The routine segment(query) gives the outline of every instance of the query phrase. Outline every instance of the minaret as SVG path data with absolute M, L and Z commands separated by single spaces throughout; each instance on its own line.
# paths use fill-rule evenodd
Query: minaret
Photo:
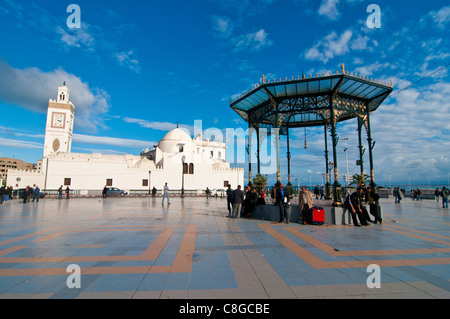
M 70 91 L 64 82 L 63 86 L 59 87 L 56 101 L 51 99 L 49 100 L 44 149 L 44 158 L 53 153 L 70 153 L 73 135 L 74 115 L 75 109 L 74 105 L 70 102 L 69 97 Z

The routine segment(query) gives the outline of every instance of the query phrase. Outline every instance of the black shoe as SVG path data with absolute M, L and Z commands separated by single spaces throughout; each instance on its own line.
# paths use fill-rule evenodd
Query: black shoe
M 353 226 L 357 227 L 361 227 L 361 225 L 360 224 L 356 224 Z

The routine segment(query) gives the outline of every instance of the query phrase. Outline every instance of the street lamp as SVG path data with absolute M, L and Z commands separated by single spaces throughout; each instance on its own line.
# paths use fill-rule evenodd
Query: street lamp
M 185 167 L 185 156 L 184 156 L 181 158 L 182 162 L 182 185 L 181 194 L 181 198 L 184 198 L 184 183 Z
M 347 188 L 349 185 L 348 181 L 349 177 L 349 172 L 348 159 L 347 152 L 348 154 L 347 141 L 350 139 L 346 138 L 342 138 L 343 141 L 345 141 L 345 147 L 344 151 L 346 156 L 346 162 L 347 174 L 345 179 L 347 184 Z

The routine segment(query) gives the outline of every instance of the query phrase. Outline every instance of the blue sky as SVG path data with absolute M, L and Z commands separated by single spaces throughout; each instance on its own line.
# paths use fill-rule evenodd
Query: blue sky
M 342 63 L 351 71 L 385 81 L 393 79 L 395 92 L 372 117 L 373 137 L 377 142 L 375 150 L 375 178 L 380 184 L 415 183 L 447 183 L 449 175 L 450 84 L 448 67 L 406 90 L 400 91 L 450 62 L 450 46 L 448 32 L 450 25 L 450 5 L 444 0 L 419 1 L 349 0 L 289 0 L 105 1 L 22 1 L 0 0 L 0 156 L 17 158 L 33 163 L 42 157 L 48 99 L 56 99 L 57 87 L 66 81 L 76 108 L 75 135 L 72 152 L 115 154 L 138 154 L 146 147 L 151 147 L 179 122 L 182 127 L 192 128 L 195 120 L 201 120 L 203 129 L 246 128 L 246 124 L 229 107 L 229 99 L 259 82 L 263 74 L 270 78 L 281 78 L 340 69 Z M 308 150 L 304 149 L 304 130 L 293 130 L 291 136 L 293 177 L 308 185 L 321 183 L 325 164 L 323 128 L 307 130 Z M 356 123 L 352 121 L 339 125 L 338 136 L 348 138 L 349 173 L 358 173 L 355 163 L 358 156 Z M 368 5 L 377 3 L 381 9 L 381 29 L 369 29 L 366 24 Z M 65 11 L 70 3 L 78 4 L 81 10 L 81 29 L 69 29 L 66 22 L 70 14 Z M 341 141 L 338 151 L 340 176 L 346 172 L 344 145 Z M 282 177 L 286 180 L 286 161 L 282 158 Z M 280 153 L 284 158 L 286 141 L 282 139 Z

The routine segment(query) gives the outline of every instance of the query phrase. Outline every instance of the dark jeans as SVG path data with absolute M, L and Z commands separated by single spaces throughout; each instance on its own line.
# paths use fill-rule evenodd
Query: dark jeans
M 283 204 L 285 203 L 281 203 L 279 204 L 280 210 L 280 222 L 286 221 L 288 217 L 288 213 L 289 205 Z
M 232 200 L 231 198 L 227 198 L 227 206 L 229 213 L 229 217 L 233 216 L 232 215 Z
M 355 209 L 356 213 L 353 213 L 352 209 L 350 205 L 345 205 L 346 209 L 350 212 L 352 219 L 354 225 L 357 226 L 361 224 L 362 225 L 364 225 L 366 223 L 361 211 L 357 209 Z M 359 218 L 359 222 L 358 224 L 358 220 Z
M 304 223 L 306 222 L 308 224 L 312 224 L 312 214 L 311 209 L 308 205 L 304 205 L 303 207 L 302 214 L 302 218 Z
M 382 219 L 378 214 L 378 205 L 376 204 L 370 204 L 370 213 L 373 217 L 374 216 L 375 221 L 373 222 L 376 224 L 378 222 L 382 223 Z

